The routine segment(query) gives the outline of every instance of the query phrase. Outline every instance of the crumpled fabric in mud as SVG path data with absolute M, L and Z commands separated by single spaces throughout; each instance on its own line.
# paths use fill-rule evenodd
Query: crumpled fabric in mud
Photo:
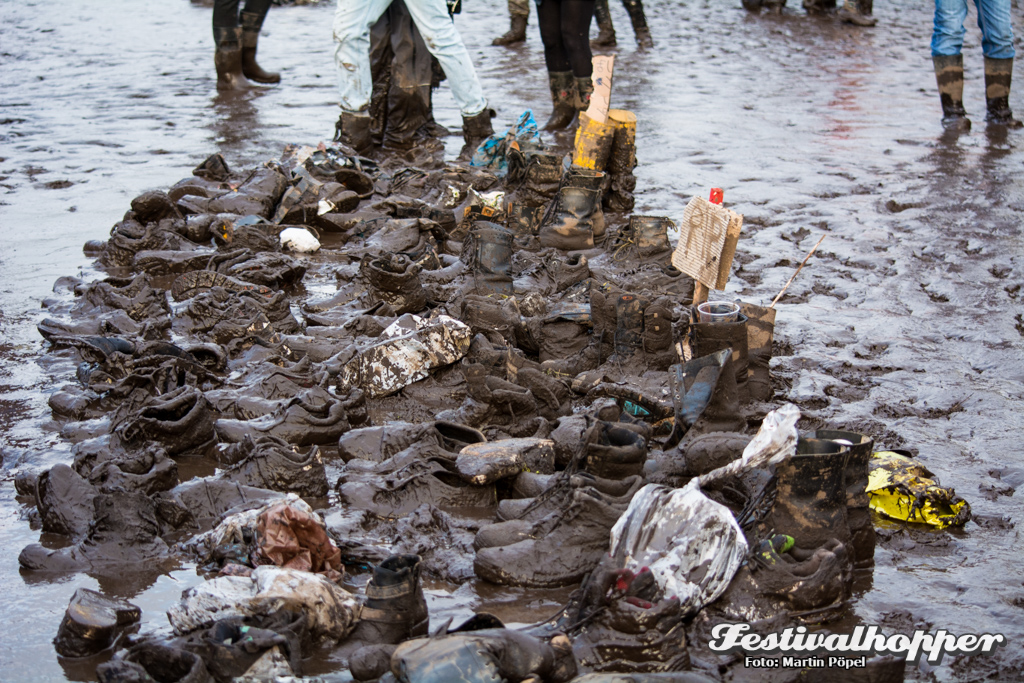
M 183 544 L 182 549 L 196 557 L 201 563 L 222 562 L 242 563 L 250 565 L 272 564 L 286 568 L 323 574 L 332 580 L 338 580 L 344 571 L 339 550 L 327 534 L 323 521 L 306 502 L 293 493 L 260 507 L 228 516 L 212 530 L 196 536 Z
M 507 150 L 510 144 L 514 142 L 521 146 L 539 146 L 541 142 L 538 125 L 530 108 L 522 113 L 516 123 L 508 129 L 506 133 L 492 135 L 482 142 L 475 152 L 471 161 L 471 166 L 489 168 L 497 177 L 504 177 L 508 171 Z
M 941 528 L 952 526 L 961 526 L 971 519 L 971 509 L 967 501 L 957 496 L 952 488 L 941 487 L 934 474 L 924 466 L 903 454 L 893 451 L 874 452 L 869 462 L 869 470 L 867 490 L 870 500 L 870 508 L 891 519 L 929 524 Z
M 256 528 L 257 557 L 260 562 L 268 561 L 281 567 L 321 573 L 334 581 L 339 580 L 344 570 L 341 561 L 341 553 L 327 534 L 322 520 L 314 512 L 301 510 L 294 505 L 285 502 L 272 505 L 258 516 Z
M 453 363 L 465 356 L 471 342 L 471 329 L 464 323 L 444 315 L 431 319 L 405 314 L 383 331 L 380 341 L 363 349 L 343 367 L 338 384 L 362 387 L 370 398 L 377 398 L 390 395 L 404 387 L 428 376 L 431 370 Z
M 355 596 L 323 576 L 304 571 L 267 566 L 255 568 L 250 577 L 222 576 L 195 586 L 184 593 L 181 601 L 167 611 L 168 618 L 176 634 L 180 635 L 208 626 L 221 619 L 235 617 L 268 616 L 284 610 L 302 613 L 307 617 L 310 634 L 313 638 L 340 640 L 350 634 L 359 618 L 361 606 Z

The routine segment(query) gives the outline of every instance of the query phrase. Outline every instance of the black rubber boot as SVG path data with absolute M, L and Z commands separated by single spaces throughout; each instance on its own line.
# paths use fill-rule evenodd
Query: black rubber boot
M 996 59 L 985 57 L 985 75 L 987 110 L 986 123 L 1004 126 L 1015 129 L 1024 127 L 1024 122 L 1014 118 L 1008 102 L 1012 78 L 1013 58 L 1005 59 Z
M 267 72 L 256 62 L 256 57 L 259 35 L 265 15 L 260 13 L 242 12 L 241 17 L 242 32 L 241 37 L 241 45 L 242 71 L 245 77 L 258 83 L 271 84 L 280 82 L 280 74 L 276 72 Z
M 963 93 L 964 75 L 962 54 L 951 56 L 933 56 L 933 62 L 943 113 L 942 124 L 947 130 L 965 132 L 970 131 L 971 123 L 966 114 L 963 104 Z
M 364 155 L 371 151 L 373 144 L 371 128 L 372 118 L 364 113 L 347 112 L 342 110 L 338 119 L 333 140 L 347 145 L 354 149 L 358 154 Z
M 624 0 L 624 4 L 632 23 L 638 46 L 642 50 L 650 49 L 654 47 L 654 42 L 647 24 L 641 0 Z
M 606 225 L 603 207 L 603 194 L 606 187 L 607 174 L 602 171 L 595 171 L 579 168 L 571 168 L 564 177 L 564 183 L 565 187 L 580 188 L 600 192 L 600 196 L 592 216 L 594 241 L 595 245 L 604 244 L 606 231 Z
M 605 479 L 621 480 L 631 476 L 642 474 L 648 450 L 646 440 L 636 432 L 614 423 L 597 421 L 588 431 L 584 438 L 584 471 Z
M 599 30 L 598 36 L 592 41 L 592 45 L 598 47 L 608 47 L 615 46 L 617 43 L 615 31 L 607 0 L 596 0 L 595 7 L 595 17 Z
M 528 17 L 523 15 L 510 14 L 510 30 L 492 41 L 492 45 L 501 46 L 505 46 L 525 42 L 526 38 L 526 30 L 528 22 Z
M 214 29 L 216 47 L 215 56 L 215 64 L 217 76 L 217 89 L 221 91 L 244 90 L 252 86 L 244 75 L 242 65 L 241 28 L 227 29 Z
M 552 97 L 553 109 L 551 116 L 544 126 L 544 130 L 549 131 L 565 129 L 570 125 L 576 115 L 575 98 L 575 83 L 572 72 L 549 72 L 549 83 Z
M 795 456 L 775 466 L 775 473 L 777 478 L 775 499 L 770 516 L 764 521 L 765 531 L 792 536 L 798 548 L 813 550 L 834 541 L 847 545 L 850 540 L 850 529 L 848 524 L 845 474 L 849 456 L 849 447 L 830 441 L 815 439 L 800 439 Z
M 695 355 L 706 356 L 722 349 L 731 349 L 739 402 L 743 404 L 749 401 L 750 395 L 748 385 L 748 344 L 747 317 L 741 314 L 738 321 L 730 323 L 693 323 L 691 327 L 695 348 Z
M 615 355 L 622 359 L 630 357 L 642 346 L 643 334 L 644 309 L 646 302 L 639 297 L 633 294 L 626 293 L 619 296 L 615 304 L 616 316 L 616 328 L 614 336 L 614 349 Z
M 675 445 L 685 434 L 687 442 L 700 435 L 712 432 L 738 432 L 745 428 L 746 422 L 740 414 L 732 355 L 727 349 L 707 356 L 692 359 L 684 364 L 670 366 L 670 385 L 675 412 L 675 426 L 667 446 Z
M 852 535 L 849 547 L 855 568 L 868 568 L 874 565 L 874 552 L 876 544 L 876 535 L 869 511 L 869 497 L 866 491 L 868 480 L 868 463 L 874 448 L 874 440 L 868 436 L 859 433 L 831 430 L 816 430 L 812 436 L 816 439 L 849 443 L 849 453 L 845 475 L 848 524 Z
M 775 317 L 776 313 L 775 309 L 745 303 L 741 305 L 741 312 L 747 317 L 748 353 L 748 389 L 751 401 L 768 401 L 773 394 L 770 378 L 769 364 L 771 359 Z

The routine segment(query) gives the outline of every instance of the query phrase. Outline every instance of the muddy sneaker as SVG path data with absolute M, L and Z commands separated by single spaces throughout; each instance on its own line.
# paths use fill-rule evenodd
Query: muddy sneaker
M 39 475 L 35 485 L 36 504 L 42 523 L 42 531 L 67 535 L 74 540 L 80 540 L 86 536 L 93 518 L 94 505 L 93 500 L 99 492 L 93 485 L 66 464 L 58 464 Z
M 858 2 L 854 0 L 846 0 L 841 8 L 837 11 L 837 16 L 842 22 L 864 27 L 872 27 L 876 25 L 877 19 L 872 16 L 863 14 Z
M 174 641 L 175 645 L 200 657 L 215 681 L 232 680 L 244 676 L 257 678 L 269 664 L 275 674 L 289 677 L 300 672 L 294 667 L 301 664 L 300 644 L 273 630 L 256 627 L 236 617 L 217 621 L 210 627 L 190 634 L 184 638 Z M 293 615 L 305 623 L 305 617 L 286 612 Z M 259 680 L 274 680 L 270 676 Z M 274 617 L 284 616 L 279 611 Z
M 138 623 L 141 618 L 141 609 L 135 605 L 120 599 L 107 597 L 101 593 L 85 588 L 79 588 L 72 597 L 58 630 L 54 643 L 58 654 L 67 657 L 84 657 L 93 655 L 106 649 L 112 645 L 119 634 L 126 628 Z
M 474 571 L 478 577 L 498 584 L 541 588 L 563 586 L 578 582 L 596 566 L 609 547 L 609 532 L 628 505 L 610 501 L 592 489 L 574 489 L 568 505 L 533 524 L 523 540 L 517 540 L 519 533 L 509 533 L 510 544 L 483 548 L 477 552 L 474 564 Z M 520 523 L 507 523 L 515 527 Z M 512 532 L 522 531 L 510 528 Z
M 237 279 L 212 270 L 198 270 L 188 272 L 176 278 L 171 287 L 172 298 L 176 301 L 183 301 L 215 287 L 220 287 L 233 292 L 249 292 L 261 296 L 269 298 L 274 296 L 275 292 L 270 288 Z
M 641 476 L 631 476 L 620 480 L 606 479 L 584 472 L 578 472 L 569 476 L 563 473 L 552 475 L 540 475 L 524 472 L 517 479 L 514 488 L 519 486 L 519 478 L 530 477 L 534 480 L 525 479 L 518 495 L 525 493 L 533 493 L 530 497 L 510 498 L 498 502 L 497 518 L 503 521 L 523 519 L 532 522 L 539 521 L 548 515 L 568 505 L 575 489 L 590 488 L 602 495 L 611 502 L 628 505 L 633 495 L 645 484 Z
M 149 495 L 172 489 L 178 484 L 178 472 L 177 463 L 167 455 L 164 449 L 155 444 L 151 444 L 143 450 L 130 453 L 107 449 L 93 456 L 83 451 L 76 455 L 75 468 L 103 493 L 112 493 L 119 490 L 128 491 L 137 491 Z
M 584 437 L 584 456 L 583 467 L 587 472 L 601 478 L 619 480 L 632 476 L 642 474 L 647 457 L 648 448 L 646 440 L 634 431 L 609 422 L 597 421 Z
M 326 497 L 329 491 L 329 485 L 319 447 L 314 444 L 306 454 L 300 454 L 282 438 L 268 435 L 258 436 L 254 439 L 247 434 L 240 448 L 247 453 L 241 461 L 221 473 L 220 477 L 240 484 L 282 492 L 291 492 L 308 497 Z
M 680 448 L 683 461 L 682 475 L 691 477 L 702 475 L 727 464 L 739 458 L 751 440 L 753 436 L 735 432 L 711 432 L 687 440 Z
M 477 486 L 468 484 L 456 473 L 451 471 L 437 461 L 417 461 L 383 477 L 373 474 L 360 477 L 352 477 L 339 482 L 340 497 L 346 504 L 384 518 L 400 517 L 410 513 L 424 503 L 430 503 L 439 507 L 492 507 L 496 504 L 496 494 L 494 486 Z
M 831 430 L 817 430 L 810 435 L 815 439 L 831 441 L 848 446 L 849 453 L 845 474 L 847 515 L 851 536 L 849 549 L 855 568 L 868 568 L 873 566 L 876 536 L 869 509 L 869 498 L 866 492 L 868 481 L 868 462 L 873 452 L 874 442 L 871 437 L 859 433 Z
M 198 448 L 212 439 L 214 435 L 214 419 L 212 409 L 202 392 L 192 386 L 185 386 L 165 394 L 153 397 L 145 402 L 138 411 L 131 414 L 115 428 L 115 434 L 128 446 L 140 446 L 144 443 L 157 443 L 170 455 L 181 454 Z
M 99 683 L 131 683 L 156 680 L 171 683 L 208 683 L 211 679 L 202 659 L 197 655 L 178 648 L 149 641 L 144 641 L 115 656 L 112 660 L 99 665 L 96 670 Z
M 218 439 L 223 442 L 241 442 L 248 434 L 254 439 L 261 435 L 274 436 L 288 443 L 299 446 L 334 444 L 351 426 L 348 416 L 349 412 L 355 410 L 362 401 L 362 392 L 356 390 L 345 400 L 333 399 L 323 402 L 308 402 L 301 396 L 293 398 L 273 413 L 251 420 L 220 419 L 216 421 L 215 428 Z

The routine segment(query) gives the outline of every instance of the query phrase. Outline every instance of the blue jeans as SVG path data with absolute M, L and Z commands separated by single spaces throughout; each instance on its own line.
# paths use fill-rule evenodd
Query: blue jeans
M 392 0 L 338 0 L 333 26 L 335 44 L 335 60 L 338 72 L 341 108 L 348 112 L 364 112 L 368 109 L 372 90 L 372 82 L 369 53 L 370 49 L 370 29 L 389 6 Z M 437 59 L 445 73 L 454 98 L 464 116 L 473 116 L 484 110 L 486 102 L 468 52 L 448 13 L 445 0 L 405 0 L 406 6 L 428 49 Z
M 978 10 L 978 23 L 983 35 L 982 45 L 984 56 L 996 59 L 1009 59 L 1015 56 L 1010 18 L 1010 0 L 974 0 Z M 935 0 L 934 28 L 931 46 L 932 56 L 952 56 L 961 54 L 963 39 L 965 33 L 964 22 L 968 13 L 968 0 Z

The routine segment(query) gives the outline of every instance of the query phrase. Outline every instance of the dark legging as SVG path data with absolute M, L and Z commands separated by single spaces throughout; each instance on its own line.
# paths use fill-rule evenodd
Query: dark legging
M 546 66 L 549 72 L 554 73 L 571 71 L 576 78 L 590 77 L 592 73 L 592 56 L 589 40 L 589 31 L 595 8 L 595 0 L 541 0 L 538 6 L 538 20 L 545 53 Z
M 215 39 L 218 39 L 218 29 L 233 29 L 240 26 L 239 6 L 242 0 L 214 0 L 212 25 L 214 30 Z M 253 15 L 253 24 L 260 27 L 273 0 L 246 0 L 242 13 Z

